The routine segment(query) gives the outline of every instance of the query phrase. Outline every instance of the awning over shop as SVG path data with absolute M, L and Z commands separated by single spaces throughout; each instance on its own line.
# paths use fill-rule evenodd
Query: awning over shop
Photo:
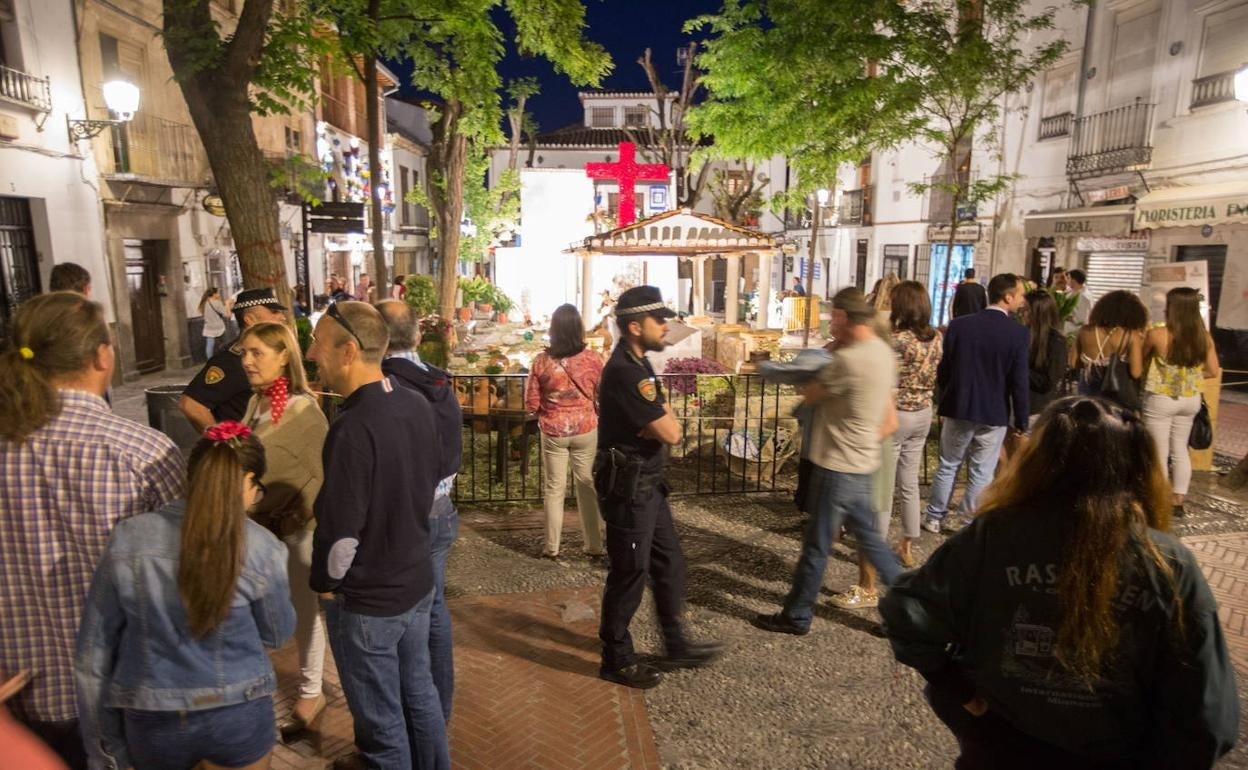
M 1125 235 L 1131 232 L 1133 205 L 1117 205 L 1113 206 L 1089 207 L 1031 214 L 1025 216 L 1025 233 L 1027 238 L 1052 237 L 1115 236 Z
M 1237 182 L 1219 184 L 1161 189 L 1147 194 L 1136 202 L 1135 225 L 1137 229 L 1150 229 L 1166 227 L 1180 227 L 1227 224 L 1232 223 L 1248 223 L 1248 184 Z

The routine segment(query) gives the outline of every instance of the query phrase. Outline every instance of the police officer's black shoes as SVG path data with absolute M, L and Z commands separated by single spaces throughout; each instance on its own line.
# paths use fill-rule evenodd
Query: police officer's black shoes
M 670 653 L 654 662 L 661 671 L 670 671 L 683 668 L 700 668 L 711 664 L 722 656 L 723 645 L 717 642 L 689 642 L 678 653 Z
M 760 629 L 771 632 L 786 633 L 801 636 L 808 634 L 810 629 L 799 625 L 790 619 L 781 612 L 773 614 L 758 614 L 751 621 L 752 625 Z
M 658 670 L 649 664 L 637 662 L 620 668 L 609 668 L 605 666 L 600 667 L 599 676 L 605 680 L 638 689 L 649 689 L 661 683 L 662 675 Z

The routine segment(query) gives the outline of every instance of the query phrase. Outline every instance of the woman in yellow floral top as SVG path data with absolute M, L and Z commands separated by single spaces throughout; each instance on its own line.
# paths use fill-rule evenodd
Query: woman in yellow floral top
M 911 569 L 915 564 L 911 543 L 920 537 L 919 469 L 925 444 L 932 422 L 933 393 L 936 385 L 937 367 L 942 355 L 942 336 L 930 324 L 931 304 L 924 286 L 916 281 L 903 281 L 892 290 L 891 315 L 892 341 L 899 358 L 896 405 L 899 428 L 893 436 L 897 489 L 901 507 L 903 537 L 898 546 L 898 554 L 904 566 Z
M 1192 476 L 1188 442 L 1195 416 L 1199 410 L 1204 377 L 1216 377 L 1220 371 L 1214 344 L 1200 314 L 1201 295 L 1195 289 L 1183 287 L 1170 290 L 1166 297 L 1165 325 L 1149 330 L 1143 343 L 1143 356 L 1148 365 L 1144 386 L 1145 396 L 1142 411 L 1143 420 L 1153 438 L 1162 461 L 1169 457 L 1175 516 L 1184 516 L 1183 502 Z

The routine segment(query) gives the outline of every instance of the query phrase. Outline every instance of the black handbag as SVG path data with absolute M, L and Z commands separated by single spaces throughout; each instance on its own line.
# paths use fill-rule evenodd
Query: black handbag
M 1194 419 L 1188 442 L 1189 447 L 1196 450 L 1205 450 L 1211 448 L 1213 441 L 1213 429 L 1211 419 L 1206 401 L 1202 394 L 1200 408 Z
M 1129 358 L 1129 336 L 1124 334 L 1123 343 L 1120 349 L 1110 356 L 1105 366 L 1099 394 L 1131 410 L 1139 411 L 1142 403 L 1139 381 L 1131 376 Z

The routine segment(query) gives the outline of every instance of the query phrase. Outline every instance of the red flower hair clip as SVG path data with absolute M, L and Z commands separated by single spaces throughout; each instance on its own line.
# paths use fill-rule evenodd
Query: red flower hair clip
M 205 430 L 204 437 L 216 443 L 229 442 L 247 439 L 252 435 L 252 430 L 246 425 L 236 421 L 227 420 L 214 425 Z

